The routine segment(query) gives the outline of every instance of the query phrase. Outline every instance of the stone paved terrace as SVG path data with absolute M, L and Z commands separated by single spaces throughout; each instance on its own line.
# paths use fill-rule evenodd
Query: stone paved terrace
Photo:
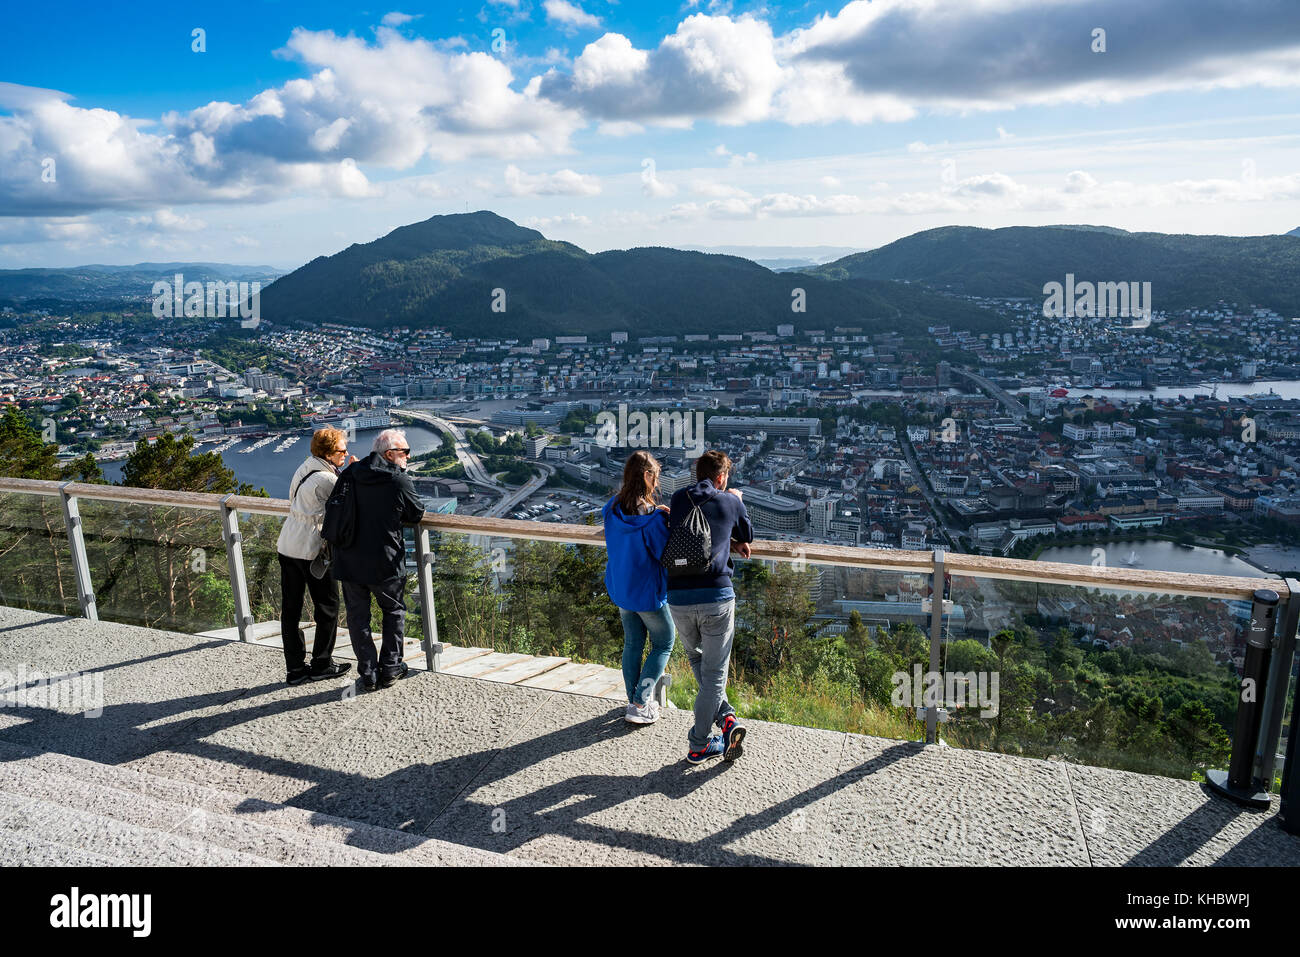
M 1300 865 L 1300 839 L 1281 832 L 1272 813 L 1250 812 L 1210 797 L 1194 782 L 753 721 L 742 759 L 690 767 L 683 760 L 688 713 L 670 712 L 656 725 L 632 728 L 606 699 L 421 672 L 385 691 L 348 696 L 337 683 L 284 687 L 278 650 L 0 607 L 0 670 L 95 671 L 103 674 L 106 707 L 97 720 L 40 707 L 0 708 L 0 863 L 413 864 L 807 864 Z

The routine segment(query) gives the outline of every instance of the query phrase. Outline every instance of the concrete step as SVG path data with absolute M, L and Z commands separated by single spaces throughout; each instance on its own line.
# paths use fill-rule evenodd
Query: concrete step
M 58 866 L 81 867 L 111 867 L 136 866 L 129 862 L 51 841 L 42 840 L 22 831 L 9 831 L 0 826 L 0 863 L 7 867 L 41 867 Z
M 185 838 L 200 846 L 207 845 L 257 857 L 273 863 L 306 866 L 383 865 L 393 863 L 390 858 L 298 832 L 288 831 L 249 820 L 246 816 L 218 813 L 201 804 L 193 806 L 158 800 L 136 793 L 35 767 L 20 760 L 0 766 L 0 793 L 32 799 L 45 808 L 54 806 L 135 827 L 146 828 Z M 51 811 L 51 817 L 58 818 L 61 812 Z
M 39 840 L 92 851 L 130 864 L 173 866 L 271 866 L 275 862 L 257 855 L 242 853 L 159 829 L 126 823 L 72 807 L 0 789 L 0 833 L 5 835 L 7 843 L 29 837 Z
M 345 864 L 511 866 L 530 863 L 491 852 L 375 826 L 216 789 L 200 783 L 160 777 L 123 765 L 106 765 L 66 755 L 34 751 L 0 741 L 0 789 L 53 805 L 75 804 L 79 809 L 131 824 L 146 821 L 189 839 L 207 841 L 229 851 L 267 858 L 267 863 L 341 865 Z M 78 840 L 75 845 L 101 850 Z M 155 859 L 143 863 L 164 863 Z

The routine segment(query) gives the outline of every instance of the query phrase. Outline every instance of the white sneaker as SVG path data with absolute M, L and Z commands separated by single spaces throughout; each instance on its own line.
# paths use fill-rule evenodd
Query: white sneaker
M 644 705 L 638 706 L 630 703 L 625 717 L 625 722 L 636 724 L 648 724 L 653 723 L 659 719 L 659 710 L 656 702 L 652 698 Z

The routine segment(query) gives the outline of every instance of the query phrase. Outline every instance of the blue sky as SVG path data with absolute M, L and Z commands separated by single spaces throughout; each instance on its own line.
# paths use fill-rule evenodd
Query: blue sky
M 137 4 L 115 10 L 85 3 L 63 6 L 56 21 L 35 5 L 6 10 L 0 50 L 0 267 L 196 259 L 294 265 L 438 213 L 486 208 L 592 250 L 640 245 L 829 245 L 870 248 L 932 226 L 1092 223 L 1138 230 L 1249 235 L 1300 227 L 1300 6 L 1289 0 L 857 0 L 840 4 L 666 3 L 596 0 L 509 0 L 359 9 L 340 3 Z M 194 51 L 194 29 L 203 29 L 203 51 Z

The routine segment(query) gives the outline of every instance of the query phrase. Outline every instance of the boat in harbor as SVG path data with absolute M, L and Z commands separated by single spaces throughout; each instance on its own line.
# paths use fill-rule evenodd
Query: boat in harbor
M 278 437 L 274 435 L 267 435 L 253 443 L 247 447 L 239 450 L 239 454 L 249 454 L 269 444 Z

